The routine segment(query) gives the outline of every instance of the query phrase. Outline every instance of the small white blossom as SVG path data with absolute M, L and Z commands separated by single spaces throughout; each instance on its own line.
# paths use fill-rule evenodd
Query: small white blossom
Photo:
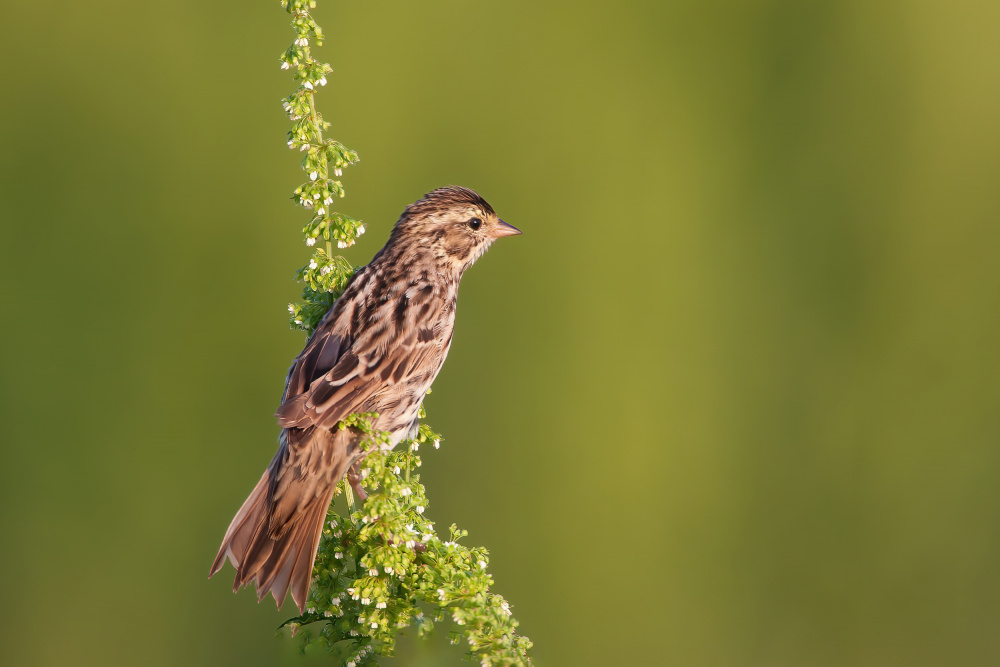
M 413 540 L 408 540 L 404 543 L 406 547 L 412 549 L 416 546 L 416 542 Z
M 303 86 L 308 89 L 311 90 L 313 89 L 313 85 L 311 82 L 307 81 L 303 83 Z
M 281 64 L 280 69 L 285 70 L 289 69 L 289 63 L 283 61 Z
M 347 243 L 343 241 L 338 241 L 338 248 L 342 248 L 341 249 L 348 247 Z
M 411 450 L 413 451 L 417 451 L 419 448 L 419 443 L 418 443 L 414 441 L 411 445 Z
M 418 514 L 422 514 L 423 513 L 425 508 L 422 506 L 418 505 L 416 508 L 416 510 Z
M 313 198 L 314 199 L 319 199 L 320 197 L 320 193 L 316 192 L 318 193 L 314 193 Z
M 309 199 L 302 199 L 301 201 L 301 205 L 305 208 L 312 208 L 313 206 L 313 201 Z
M 397 464 L 393 469 L 394 474 L 400 474 L 401 470 L 399 466 Z
M 357 231 L 357 233 L 359 236 L 365 233 L 365 229 L 364 225 L 359 225 Z
M 317 262 L 313 259 L 311 259 L 309 264 L 309 268 L 312 269 L 316 269 L 318 266 Z
M 320 270 L 321 275 L 326 275 L 333 271 L 333 268 L 327 265 L 323 267 Z
M 364 605 L 367 605 L 371 603 L 371 599 L 369 598 L 361 598 L 360 602 Z
M 377 576 L 379 572 L 377 568 L 370 568 L 368 572 L 370 576 Z
M 435 449 L 438 449 L 440 446 L 440 439 L 436 439 L 433 441 L 433 445 Z
M 311 171 L 309 175 L 310 180 L 316 181 L 314 180 L 316 180 L 318 176 L 318 172 L 314 171 Z
M 487 563 L 483 560 L 479 560 L 481 561 L 478 561 L 478 565 L 481 569 L 485 569 L 487 567 Z
M 316 242 L 316 239 L 312 237 L 308 238 L 307 237 L 306 244 L 308 246 L 314 246 Z
M 340 168 L 335 168 L 334 171 L 335 176 L 339 177 L 342 176 L 342 169 Z
M 318 81 L 319 84 L 323 86 L 325 86 L 327 84 L 327 80 L 325 76 L 322 76 Z
M 421 541 L 426 542 L 430 540 L 434 537 L 434 535 L 430 533 L 429 533 L 422 535 L 421 540 Z
M 295 308 L 293 304 L 289 304 L 288 308 L 288 312 L 294 314 L 295 310 Z
M 326 617 L 332 617 L 333 615 L 333 613 L 331 611 L 327 610 L 323 612 L 323 616 Z
M 358 632 L 354 629 L 351 629 L 348 633 L 352 636 L 358 636 Z M 354 667 L 354 662 L 352 661 L 348 663 L 347 662 L 347 667 Z
M 509 603 L 505 600 L 501 602 L 501 608 L 509 617 L 511 614 L 511 612 L 509 608 Z
M 338 551 L 334 555 L 335 559 L 343 559 L 343 553 Z
M 325 208 L 321 207 L 322 208 L 317 209 L 316 214 L 320 216 L 324 215 L 326 213 Z
M 380 602 L 375 606 L 380 609 L 385 609 L 386 607 L 387 606 L 385 602 Z
M 388 566 L 384 566 L 384 570 L 386 574 L 393 574 L 393 570 L 392 568 Z
M 371 628 L 378 628 L 378 623 L 374 622 L 371 622 L 370 624 Z
M 443 601 L 445 598 L 445 593 L 444 589 L 439 588 L 438 590 L 437 588 L 437 592 L 439 599 Z
M 328 205 L 332 204 L 334 200 L 330 197 L 329 196 L 323 200 L 323 203 L 327 205 Z
M 302 46 L 307 46 L 309 43 L 308 38 L 302 37 L 303 38 L 296 39 L 294 43 L 295 45 Z
M 302 324 L 302 320 L 300 319 L 296 319 L 294 320 L 295 324 L 299 324 L 300 325 Z
M 408 487 L 404 487 L 400 492 L 400 493 L 403 497 L 408 496 L 412 494 L 412 490 Z
M 287 143 L 287 144 L 289 148 L 293 148 L 294 140 L 289 140 Z

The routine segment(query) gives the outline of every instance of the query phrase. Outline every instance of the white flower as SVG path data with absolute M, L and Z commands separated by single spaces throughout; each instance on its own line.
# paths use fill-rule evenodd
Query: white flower
M 327 205 L 328 205 L 332 204 L 334 200 L 333 201 L 332 197 L 328 197 L 323 200 L 323 203 Z
M 294 315 L 295 309 L 293 304 L 289 304 L 288 308 L 288 312 Z
M 384 566 L 384 570 L 386 574 L 393 574 L 393 570 L 392 568 L 388 566 Z
M 483 560 L 479 560 L 481 561 L 478 561 L 478 564 L 481 569 L 485 569 L 487 567 L 487 563 Z
M 440 440 L 438 439 L 436 439 L 433 441 L 433 445 L 435 449 L 438 449 L 440 446 Z
M 365 233 L 365 229 L 364 225 L 359 225 L 357 231 L 357 233 L 359 236 Z
M 439 588 L 437 591 L 439 599 L 443 601 L 445 598 L 445 592 L 443 589 Z
M 317 208 L 316 214 L 320 216 L 324 215 L 326 213 L 325 208 L 321 207 L 318 210 Z
M 334 555 L 335 559 L 343 559 L 343 553 L 338 551 Z
M 371 628 L 376 628 L 378 627 L 378 623 L 374 622 L 371 622 L 370 624 Z
M 313 84 L 311 82 L 307 81 L 306 80 L 303 84 L 304 87 L 310 90 L 314 89 L 313 88 Z
M 318 176 L 318 172 L 314 171 L 311 171 L 309 175 L 310 180 L 316 181 L 314 180 L 316 180 Z
M 371 600 L 368 598 L 361 598 L 360 602 L 364 605 L 367 605 L 371 603 Z
M 301 204 L 303 207 L 308 209 L 313 207 L 313 201 L 309 199 L 301 199 Z
M 322 267 L 320 270 L 321 275 L 326 275 L 331 272 L 332 272 L 332 267 L 331 267 L 327 265 L 327 266 Z
M 322 76 L 318 81 L 319 84 L 324 86 L 327 84 L 327 80 L 325 76 Z
M 287 144 L 290 149 L 293 148 L 294 140 L 289 140 L 287 143 Z
M 406 547 L 412 549 L 416 546 L 416 542 L 413 540 L 408 540 L 404 543 Z
M 356 630 L 352 629 L 348 633 L 352 636 L 358 636 L 358 632 Z M 352 661 L 347 664 L 347 667 L 354 667 L 354 665 L 353 661 Z
M 309 43 L 308 38 L 302 37 L 303 38 L 296 39 L 294 43 L 295 45 L 302 46 L 307 46 Z
M 400 474 L 401 470 L 399 466 L 397 464 L 393 469 L 394 474 Z
M 314 199 L 319 199 L 320 197 L 320 193 L 316 192 L 318 193 L 314 193 L 313 198 Z
M 504 599 L 501 603 L 501 607 L 502 609 L 508 616 L 512 614 L 509 608 L 509 603 L 505 600 Z
M 333 613 L 331 611 L 327 610 L 323 612 L 323 616 L 326 617 L 332 617 L 333 615 Z
M 298 319 L 294 320 L 295 324 L 299 324 L 300 325 L 302 324 L 302 320 L 301 319 Z
M 338 241 L 338 248 L 342 248 L 341 249 L 348 247 L 347 243 L 343 241 Z
M 411 450 L 413 451 L 417 451 L 419 448 L 419 443 L 415 442 L 414 441 L 411 445 Z
M 423 513 L 425 508 L 422 506 L 418 505 L 416 508 L 416 510 L 418 514 L 422 514 Z
M 342 169 L 339 168 L 335 168 L 334 171 L 335 176 L 339 177 L 342 176 Z
M 306 244 L 308 246 L 314 246 L 316 242 L 316 239 L 312 237 L 308 238 L 307 237 Z
M 430 533 L 429 533 L 422 535 L 421 540 L 421 541 L 426 542 L 430 540 L 434 537 L 434 535 Z
M 385 602 L 380 602 L 375 606 L 380 609 L 385 609 L 386 607 L 387 606 Z
M 319 266 L 318 265 L 315 259 L 311 259 L 309 264 L 309 268 L 311 269 L 315 269 Z
M 284 62 L 284 60 L 281 64 L 280 69 L 285 70 L 286 70 L 290 67 L 289 66 L 288 62 Z
M 400 492 L 400 493 L 403 497 L 408 496 L 412 494 L 412 490 L 408 487 L 404 487 Z
M 370 568 L 368 572 L 370 576 L 377 576 L 379 572 L 377 568 Z

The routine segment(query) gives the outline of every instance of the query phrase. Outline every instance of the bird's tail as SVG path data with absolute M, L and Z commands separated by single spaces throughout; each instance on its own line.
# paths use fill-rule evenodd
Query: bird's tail
M 296 430 L 283 432 L 282 444 L 274 459 L 230 524 L 210 571 L 210 577 L 221 569 L 227 557 L 237 571 L 234 583 L 234 592 L 251 581 L 255 581 L 259 602 L 270 592 L 280 608 L 289 590 L 300 612 L 304 611 L 320 536 L 335 487 L 352 463 L 345 438 L 347 434 Z

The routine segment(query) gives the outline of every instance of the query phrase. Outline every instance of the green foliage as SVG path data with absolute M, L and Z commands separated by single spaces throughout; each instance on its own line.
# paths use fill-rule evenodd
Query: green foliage
M 348 481 L 339 483 L 335 495 L 347 494 L 349 517 L 340 516 L 331 505 L 317 555 L 307 612 L 282 624 L 301 634 L 304 644 L 319 643 L 349 667 L 375 665 L 376 655 L 392 656 L 397 634 L 413 624 L 419 637 L 433 630 L 436 624 L 450 618 L 456 629 L 450 633 L 453 645 L 465 638 L 469 657 L 485 665 L 529 665 L 530 640 L 515 633 L 517 625 L 506 600 L 491 591 L 487 549 L 458 544 L 468 533 L 452 525 L 444 542 L 424 514 L 429 501 L 415 471 L 422 464 L 417 452 L 422 444 L 440 445 L 441 437 L 422 423 L 415 438 L 401 442 L 400 451 L 389 450 L 389 434 L 372 429 L 376 414 L 349 415 L 340 425 L 362 430 L 367 453 L 360 476 L 371 492 L 361 508 L 356 507 Z M 333 241 L 340 248 L 350 247 L 366 229 L 360 221 L 331 209 L 336 198 L 343 198 L 342 169 L 358 161 L 358 154 L 322 134 L 330 126 L 315 109 L 315 91 L 325 85 L 332 68 L 313 59 L 309 43 L 322 44 L 323 33 L 308 11 L 316 2 L 306 0 L 282 0 L 296 32 L 295 42 L 281 56 L 281 69 L 290 69 L 299 85 L 282 103 L 294 126 L 288 134 L 288 146 L 307 153 L 301 162 L 310 179 L 295 189 L 292 199 L 313 214 L 303 230 L 308 247 L 317 246 L 308 264 L 297 271 L 294 277 L 304 284 L 302 303 L 289 305 L 292 327 L 311 334 L 355 271 L 345 258 L 333 255 Z
M 324 138 L 323 133 L 330 126 L 316 109 L 315 98 L 317 89 L 326 85 L 332 67 L 313 58 L 310 44 L 322 45 L 323 33 L 308 11 L 315 6 L 315 1 L 297 0 L 283 0 L 282 4 L 292 17 L 292 26 L 296 33 L 296 40 L 281 56 L 281 68 L 291 70 L 299 87 L 282 101 L 283 108 L 293 122 L 287 141 L 288 147 L 306 153 L 300 164 L 310 179 L 296 188 L 292 198 L 296 203 L 311 212 L 311 218 L 303 230 L 307 245 L 314 246 L 322 240 L 309 263 L 296 273 L 296 279 L 304 283 L 303 303 L 289 305 L 291 326 L 308 333 L 312 331 L 335 298 L 343 289 L 353 272 L 351 265 L 344 259 L 333 255 L 332 245 L 335 241 L 338 248 L 350 247 L 365 230 L 361 221 L 332 209 L 333 204 L 346 193 L 340 179 L 343 169 L 359 161 L 358 154 L 332 139 Z

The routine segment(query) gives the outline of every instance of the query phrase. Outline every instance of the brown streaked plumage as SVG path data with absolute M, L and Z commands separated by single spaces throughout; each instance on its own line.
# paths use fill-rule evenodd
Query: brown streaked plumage
M 209 574 L 214 575 L 228 558 L 237 570 L 233 591 L 253 580 L 260 600 L 270 591 L 280 608 L 289 589 L 300 612 L 304 609 L 320 534 L 335 486 L 364 453 L 357 448 L 361 433 L 337 424 L 352 413 L 379 412 L 375 428 L 391 432 L 393 446 L 415 431 L 420 404 L 448 354 L 453 332 L 458 286 L 463 273 L 481 256 L 495 239 L 521 232 L 498 218 L 492 207 L 473 190 L 453 186 L 437 189 L 405 209 L 382 250 L 350 280 L 343 294 L 332 306 L 290 368 L 282 401 L 276 414 L 282 430 L 276 455 L 231 523 Z

